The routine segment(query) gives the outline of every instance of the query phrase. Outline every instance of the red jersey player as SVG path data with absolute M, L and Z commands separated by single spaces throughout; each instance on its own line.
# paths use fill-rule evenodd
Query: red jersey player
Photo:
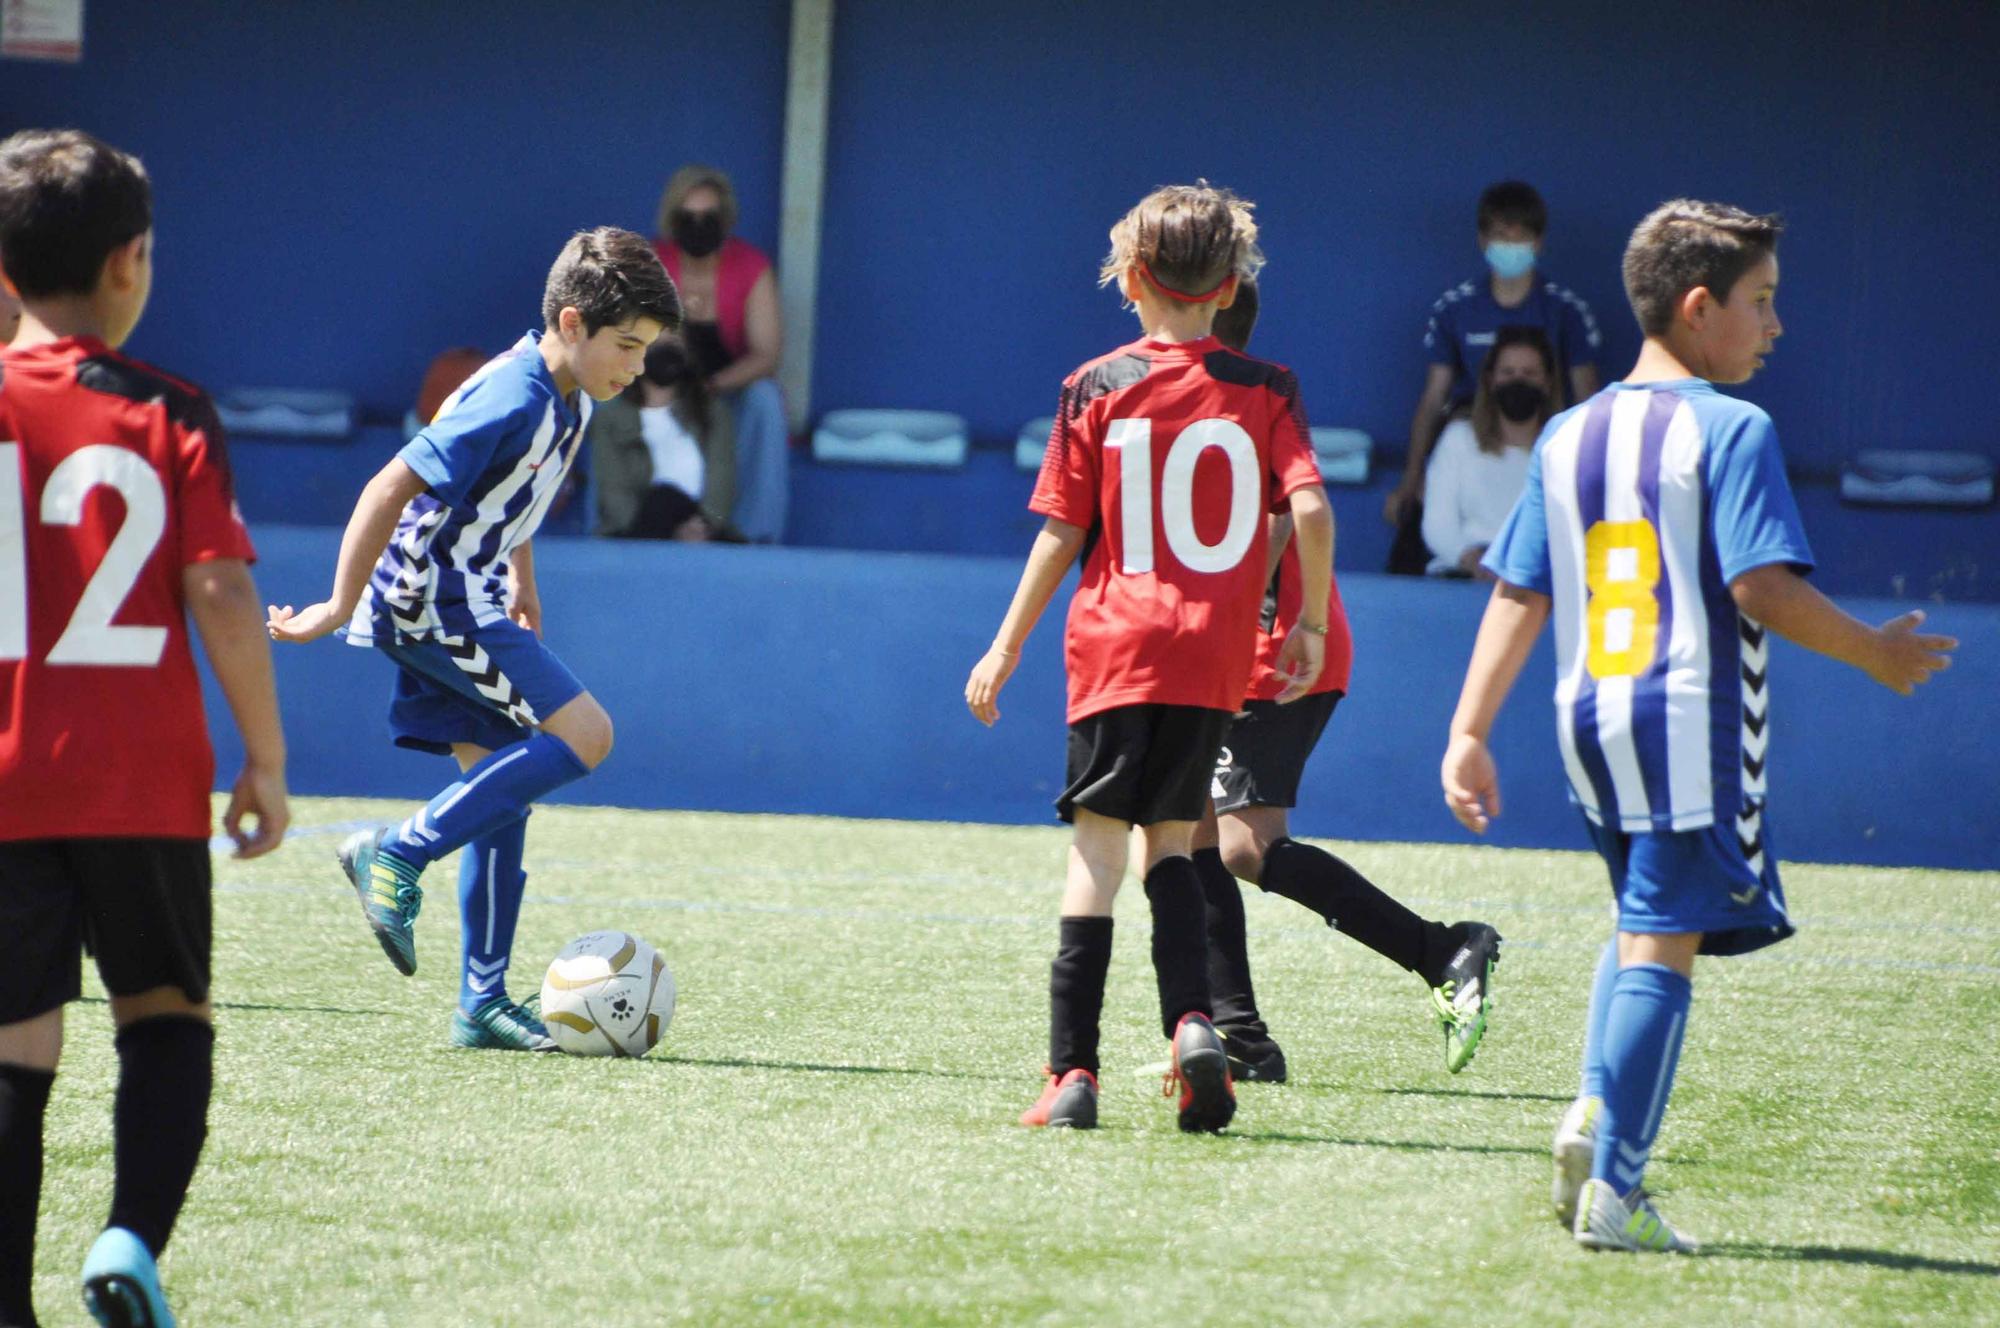
M 1289 517 L 1272 517 L 1271 549 L 1275 565 L 1257 631 L 1257 662 L 1243 706 L 1232 723 L 1214 771 L 1212 809 L 1195 832 L 1193 860 L 1202 881 L 1208 909 L 1208 958 L 1214 1021 L 1225 1042 L 1235 1079 L 1281 1083 L 1287 1073 L 1284 1056 L 1258 1013 L 1248 962 L 1243 908 L 1236 877 L 1302 904 L 1341 931 L 1419 975 L 1431 989 L 1431 1006 L 1444 1029 L 1446 1067 L 1455 1074 L 1469 1062 L 1486 1028 L 1492 966 L 1498 963 L 1500 935 L 1484 922 L 1447 924 L 1419 917 L 1333 854 L 1289 838 L 1289 819 L 1305 765 L 1349 684 L 1353 643 L 1336 581 L 1328 577 L 1326 664 L 1307 696 L 1290 705 L 1278 703 L 1287 686 L 1281 656 L 1304 597 L 1299 546 L 1290 540 Z M 1224 345 L 1243 350 L 1254 326 L 1259 293 L 1247 283 L 1232 306 L 1216 319 L 1215 332 Z
M 244 739 L 247 756 L 224 821 L 243 858 L 275 848 L 286 826 L 285 756 L 261 605 L 247 568 L 253 549 L 233 501 L 222 437 L 206 395 L 118 352 L 145 307 L 151 280 L 150 184 L 138 161 L 79 131 L 22 131 L 0 142 L 0 269 L 25 308 L 14 342 L 0 353 L 0 1323 L 34 1324 L 30 1290 L 44 1115 L 62 1040 L 62 1006 L 79 996 L 81 949 L 88 944 L 109 995 L 120 1067 L 114 1117 L 116 1171 L 109 1222 L 83 1265 L 85 1301 L 101 1323 L 171 1325 L 154 1264 L 174 1225 L 202 1146 L 211 1081 L 209 796 L 214 768 L 185 618 L 191 615 Z
M 1263 263 L 1249 204 L 1206 183 L 1155 190 L 1114 226 L 1100 284 L 1116 284 L 1138 314 L 1145 336 L 1081 367 L 1067 379 L 1031 508 L 1046 518 L 994 644 L 970 674 L 965 697 L 975 716 L 989 725 L 1023 643 L 1072 562 L 1090 544 L 1067 621 L 1068 781 L 1057 808 L 1074 826 L 1057 957 L 1052 968 L 1050 1058 L 1045 1089 L 1023 1124 L 1095 1126 L 1099 1020 L 1111 945 L 1113 900 L 1126 864 L 1126 836 L 1140 826 L 1163 1028 L 1173 1047 L 1168 1091 L 1179 1085 L 1179 1126 L 1189 1131 L 1222 1129 L 1236 1109 L 1224 1049 L 1210 1022 L 1202 886 L 1188 853 L 1223 735 L 1250 682 L 1267 560 L 1266 512 L 1290 511 L 1303 556 L 1305 600 L 1315 609 L 1327 599 L 1332 525 L 1291 371 L 1226 350 L 1210 333 L 1212 320 Z M 1286 702 L 1308 693 L 1321 670 L 1326 623 L 1317 611 L 1302 614 L 1279 653 Z

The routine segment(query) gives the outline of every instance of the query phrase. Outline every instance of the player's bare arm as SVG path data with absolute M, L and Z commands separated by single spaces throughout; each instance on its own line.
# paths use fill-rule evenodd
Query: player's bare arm
M 1491 727 L 1550 614 L 1551 600 L 1547 595 L 1503 581 L 1496 584 L 1479 628 L 1458 707 L 1451 722 L 1449 741 L 1440 772 L 1446 804 L 1461 823 L 1475 833 L 1482 833 L 1502 809 L 1497 773 L 1487 742 Z
M 245 745 L 245 762 L 233 785 L 223 827 L 237 846 L 233 856 L 250 859 L 268 852 L 281 842 L 289 821 L 285 768 L 286 757 L 269 646 L 259 612 L 259 596 L 247 564 L 242 559 L 217 559 L 193 563 L 182 572 L 182 584 L 189 613 Z M 254 819 L 255 830 L 245 829 L 247 819 Z
M 1300 617 L 1284 641 L 1276 666 L 1279 673 L 1289 680 L 1276 700 L 1285 705 L 1306 695 L 1317 681 L 1325 660 L 1326 608 L 1330 598 L 1334 533 L 1333 517 L 1323 487 L 1313 484 L 1290 495 L 1290 514 L 1299 550 L 1301 581 Z
M 1909 611 L 1875 628 L 1843 611 L 1788 565 L 1780 563 L 1750 569 L 1731 583 L 1731 593 L 1740 611 L 1793 642 L 1857 668 L 1882 685 L 1902 695 L 1909 695 L 1933 673 L 1950 666 L 1950 653 L 1959 644 L 1955 638 L 1915 631 L 1926 620 L 1923 610 Z
M 392 536 L 403 508 L 428 486 L 401 458 L 394 458 L 365 486 L 343 535 L 332 591 L 328 599 L 295 611 L 291 605 L 268 607 L 267 629 L 272 640 L 299 643 L 313 641 L 333 631 L 352 615 L 375 563 Z
M 1085 528 L 1050 517 L 1037 535 L 1012 601 L 991 647 L 973 669 L 966 686 L 965 699 L 974 717 L 990 727 L 998 718 L 997 696 L 1016 666 L 1025 641 L 1084 544 Z
M 533 559 L 532 541 L 525 541 L 509 557 L 508 584 L 509 588 L 508 613 L 510 618 L 522 627 L 540 636 L 542 623 L 542 612 Z

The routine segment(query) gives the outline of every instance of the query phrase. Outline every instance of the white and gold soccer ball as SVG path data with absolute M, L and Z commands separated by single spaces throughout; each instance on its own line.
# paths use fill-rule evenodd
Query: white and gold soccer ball
M 540 1015 L 550 1035 L 564 1053 L 588 1056 L 643 1057 L 657 1044 L 673 1017 L 676 995 L 675 982 L 662 957 L 649 943 L 629 933 L 611 930 L 582 935 L 565 946 L 549 965 L 542 988 Z

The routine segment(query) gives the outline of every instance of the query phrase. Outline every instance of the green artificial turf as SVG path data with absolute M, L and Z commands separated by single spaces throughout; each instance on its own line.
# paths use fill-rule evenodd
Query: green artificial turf
M 218 864 L 216 910 L 217 1087 L 207 1151 L 163 1271 L 184 1325 L 344 1325 L 1247 1323 L 1493 1325 L 1669 1320 L 1676 1323 L 2000 1322 L 2000 917 L 2000 874 L 1790 866 L 1785 877 L 1801 935 L 1759 957 L 1703 962 L 1677 1087 L 1650 1173 L 1664 1214 L 1706 1242 L 1696 1259 L 1590 1255 L 1548 1213 L 1549 1136 L 1574 1086 L 1590 970 L 1608 927 L 1603 869 L 1592 855 L 1433 845 L 1345 844 L 1333 848 L 1426 916 L 1491 920 L 1508 937 L 1489 1037 L 1464 1075 L 1449 1076 L 1421 983 L 1284 901 L 1247 892 L 1251 950 L 1265 1014 L 1291 1060 L 1290 1084 L 1243 1086 L 1236 1124 L 1222 1137 L 1182 1137 L 1147 1065 L 1162 1059 L 1142 891 L 1123 893 L 1105 1019 L 1102 1128 L 1093 1133 L 1025 1131 L 1013 1122 L 1038 1092 L 1064 835 L 1061 830 L 543 807 L 529 827 L 528 886 L 512 987 L 524 995 L 562 942 L 589 929 L 624 927 L 659 946 L 679 983 L 679 1010 L 659 1050 L 642 1062 L 454 1051 L 445 1045 L 458 972 L 454 862 L 430 873 L 414 980 L 384 960 L 332 858 L 343 825 L 408 809 L 357 800 L 299 799 L 294 839 L 264 861 Z M 81 1323 L 74 1275 L 108 1204 L 113 1053 L 101 998 L 70 1011 L 69 1044 L 49 1116 L 36 1293 L 46 1324 Z

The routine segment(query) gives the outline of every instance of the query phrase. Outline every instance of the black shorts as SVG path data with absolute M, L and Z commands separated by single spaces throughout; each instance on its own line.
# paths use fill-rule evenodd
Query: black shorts
M 1283 706 L 1273 700 L 1251 700 L 1233 720 L 1215 765 L 1212 795 L 1218 814 L 1254 805 L 1294 808 L 1304 768 L 1343 693 L 1336 690 L 1307 696 Z
M 1141 704 L 1101 711 L 1069 726 L 1067 785 L 1055 804 L 1063 821 L 1073 821 L 1075 807 L 1136 825 L 1202 818 L 1217 752 L 1232 717 L 1227 711 L 1188 706 Z
M 116 996 L 135 995 L 160 986 L 178 986 L 191 1002 L 205 1001 L 209 992 L 211 941 L 211 865 L 206 839 L 94 838 L 0 842 L 0 1025 L 28 1019 L 73 1001 L 81 994 L 81 956 L 86 947 L 93 956 L 107 991 Z

